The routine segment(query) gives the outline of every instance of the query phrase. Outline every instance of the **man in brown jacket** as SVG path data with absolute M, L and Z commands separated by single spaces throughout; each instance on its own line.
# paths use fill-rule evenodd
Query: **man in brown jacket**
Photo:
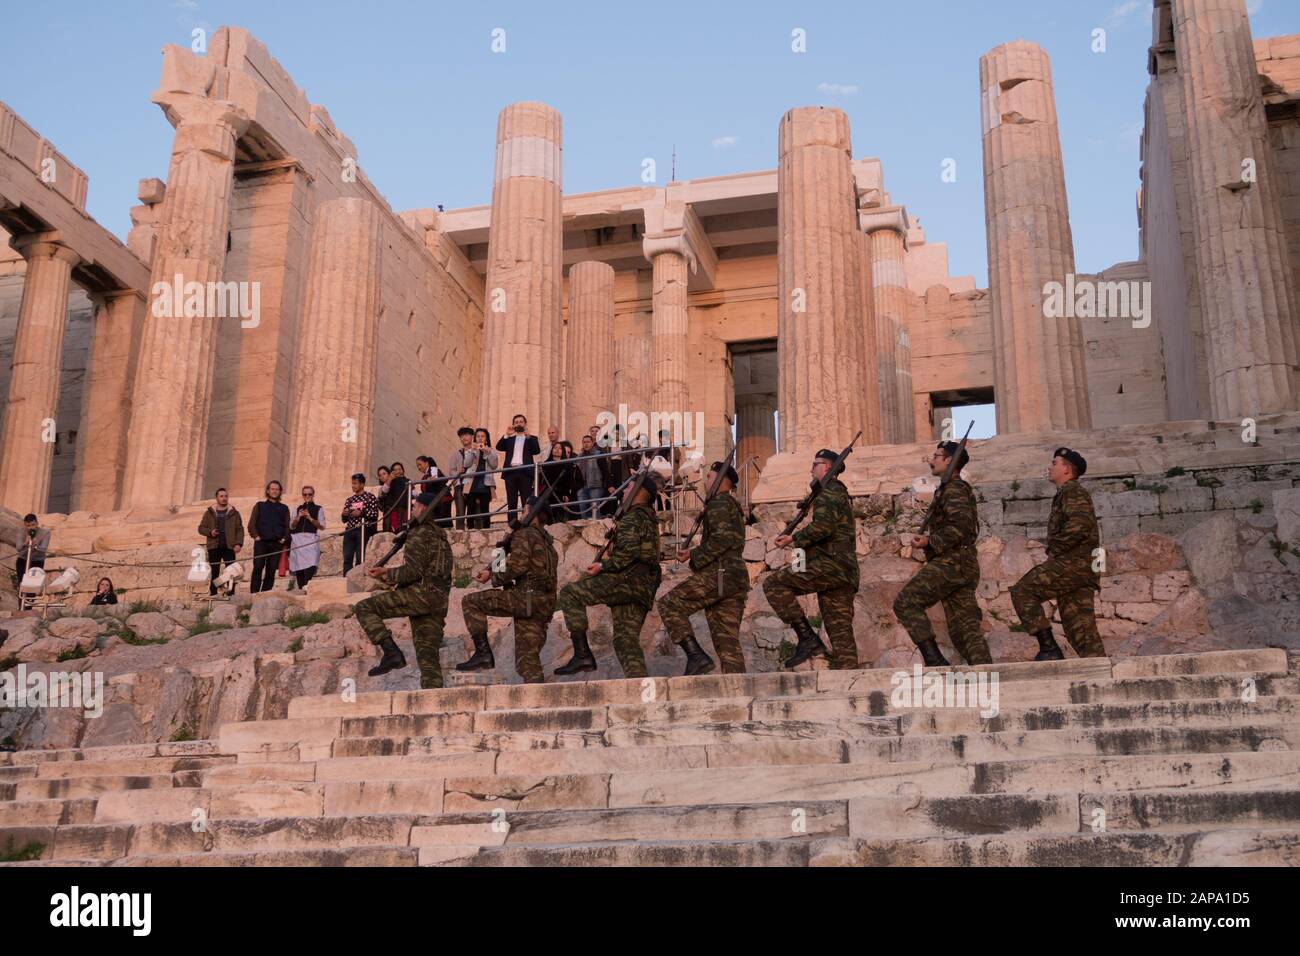
M 242 519 L 237 509 L 230 505 L 228 491 L 221 487 L 215 494 L 215 504 L 206 510 L 198 527 L 198 532 L 204 539 L 213 582 L 225 567 L 235 562 L 244 542 L 244 527 Z M 210 595 L 216 595 L 216 583 L 210 583 Z M 233 583 L 230 590 L 233 596 L 234 590 Z

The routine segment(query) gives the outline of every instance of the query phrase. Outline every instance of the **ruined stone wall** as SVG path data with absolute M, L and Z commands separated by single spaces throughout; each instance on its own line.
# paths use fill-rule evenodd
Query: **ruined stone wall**
M 1083 335 L 1093 427 L 1099 429 L 1118 425 L 1158 422 L 1167 420 L 1164 358 L 1159 329 L 1151 309 L 1149 295 L 1143 290 L 1141 294 L 1148 319 L 1124 316 L 1080 319 L 1080 327 Z M 1099 291 L 1105 283 L 1124 283 L 1130 291 L 1149 289 L 1147 269 L 1140 263 L 1120 263 L 1094 275 L 1080 275 L 1078 279 L 1099 283 Z M 1137 302 L 1130 298 L 1130 308 Z
M 909 321 L 912 350 L 912 372 L 917 441 L 932 434 L 934 426 L 930 397 L 934 393 L 993 387 L 992 332 L 989 296 L 987 290 L 952 292 L 944 285 L 932 285 L 923 298 L 916 299 Z
M 1300 113 L 1292 100 L 1288 104 L 1268 109 L 1268 137 L 1275 159 L 1274 170 L 1283 180 L 1280 189 L 1284 229 L 1288 239 L 1292 268 L 1300 287 Z M 1275 92 L 1271 97 L 1269 90 L 1277 90 L 1293 96 L 1300 94 L 1300 36 L 1286 36 L 1257 40 L 1254 45 L 1258 69 L 1265 78 L 1265 97 L 1266 109 L 1271 99 L 1285 99 Z

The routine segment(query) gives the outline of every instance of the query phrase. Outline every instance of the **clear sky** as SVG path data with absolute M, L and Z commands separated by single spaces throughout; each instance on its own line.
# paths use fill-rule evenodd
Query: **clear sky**
M 0 15 L 0 97 L 90 176 L 89 212 L 122 237 L 140 177 L 166 177 L 172 129 L 148 95 L 157 86 L 162 45 L 190 45 L 192 29 L 234 24 L 250 29 L 358 148 L 360 164 L 395 209 L 482 204 L 490 200 L 496 116 L 503 104 L 542 99 L 564 115 L 564 191 L 578 192 L 636 184 L 646 156 L 656 159 L 660 182 L 668 180 L 674 145 L 680 180 L 774 167 L 778 121 L 794 105 L 834 105 L 850 117 L 855 157 L 880 156 L 887 190 L 921 220 L 929 240 L 949 243 L 951 273 L 986 283 L 977 59 L 1002 41 L 1023 38 L 1042 44 L 1052 59 L 1078 270 L 1086 273 L 1137 256 L 1135 205 L 1151 0 L 867 0 L 863 2 L 580 2 L 458 3 L 337 0 L 122 0 L 115 2 L 7 0 Z M 1293 0 L 1248 0 L 1256 38 L 1300 32 L 1300 4 Z M 794 29 L 806 31 L 806 53 L 791 52 Z M 492 53 L 492 31 L 505 30 L 506 52 Z M 956 160 L 956 182 L 940 179 L 945 159 Z M 1106 52 L 1092 52 L 1096 28 L 1106 30 Z

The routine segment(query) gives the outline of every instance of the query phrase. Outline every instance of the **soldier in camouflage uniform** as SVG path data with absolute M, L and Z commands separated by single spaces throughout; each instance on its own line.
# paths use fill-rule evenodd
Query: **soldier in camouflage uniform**
M 724 673 L 744 673 L 745 661 L 739 640 L 739 629 L 749 587 L 748 573 L 743 558 L 745 532 L 744 513 L 731 492 L 739 480 L 735 469 L 723 462 L 714 462 L 708 478 L 709 488 L 723 466 L 726 471 L 717 491 L 705 506 L 701 541 L 693 551 L 678 549 L 678 561 L 688 561 L 693 575 L 659 599 L 658 608 L 668 634 L 687 656 L 685 675 L 705 674 L 713 670 L 716 664 L 697 643 L 689 619 L 694 612 L 704 610 L 712 639 Z
M 556 674 L 567 675 L 596 669 L 597 665 L 588 643 L 587 606 L 608 604 L 613 618 L 613 645 L 625 678 L 647 677 L 647 669 L 639 638 L 641 627 L 652 605 L 661 579 L 659 529 L 652 505 L 662 488 L 660 480 L 652 473 L 647 475 L 632 505 L 618 522 L 613 547 L 603 562 L 594 563 L 587 568 L 588 576 L 565 586 L 560 592 L 558 605 L 571 635 L 573 655 L 568 663 L 556 669 Z M 626 495 L 633 494 L 634 485 L 629 484 Z
M 488 617 L 513 617 L 515 633 L 515 667 L 525 683 L 542 683 L 545 679 L 540 660 L 540 651 L 546 640 L 548 624 L 555 611 L 558 559 L 553 540 L 543 526 L 545 509 L 540 509 L 531 521 L 512 532 L 503 567 L 499 570 L 482 569 L 476 576 L 480 583 L 492 582 L 494 589 L 476 591 L 463 597 L 462 608 L 466 625 L 475 646 L 475 653 L 464 663 L 455 666 L 458 671 L 493 669 L 495 663 L 488 637 Z M 534 510 L 537 499 L 531 496 L 525 504 L 525 515 Z
M 788 567 L 774 572 L 764 582 L 763 591 L 771 607 L 783 622 L 794 629 L 799 639 L 793 654 L 785 661 L 785 668 L 790 669 L 812 657 L 826 655 L 825 647 L 805 616 L 797 598 L 800 594 L 817 593 L 820 612 L 832 645 L 832 668 L 850 669 L 859 667 L 853 630 L 854 598 L 859 584 L 859 570 L 855 550 L 855 521 L 847 488 L 838 478 L 831 478 L 813 501 L 811 522 L 791 536 L 781 534 L 773 541 L 776 547 L 793 546 L 804 551 L 803 571 Z M 831 449 L 821 449 L 815 456 L 811 471 L 815 481 L 827 473 L 838 456 Z
M 953 475 L 937 489 L 933 516 L 927 535 L 913 535 L 912 548 L 925 551 L 926 563 L 901 590 L 893 605 L 894 613 L 920 650 L 925 666 L 944 666 L 948 663 L 939 649 L 926 610 L 935 603 L 942 603 L 950 639 L 967 664 L 992 663 L 989 649 L 980 628 L 980 612 L 975 593 L 980 574 L 975 544 L 978 531 L 977 508 L 972 488 L 958 476 L 969 460 L 967 452 L 962 448 Z M 933 476 L 942 477 L 960 446 L 957 441 L 939 443 L 928 463 Z
M 372 567 L 367 573 L 394 588 L 377 592 L 355 604 L 356 618 L 370 640 L 383 650 L 381 660 L 368 674 L 374 677 L 406 666 L 406 659 L 384 623 L 385 619 L 405 616 L 409 618 L 423 689 L 443 687 L 443 681 L 439 656 L 451 585 L 452 555 L 446 532 L 435 523 L 428 507 L 436 496 L 431 492 L 424 492 L 416 500 L 404 547 L 404 564 L 395 568 Z
M 1100 573 L 1093 567 L 1100 540 L 1099 529 L 1091 497 L 1078 480 L 1086 471 L 1086 459 L 1069 448 L 1057 448 L 1046 476 L 1057 486 L 1049 518 L 1047 548 L 1049 559 L 1026 573 L 1010 590 L 1012 601 L 1026 631 L 1038 638 L 1040 649 L 1034 660 L 1061 660 L 1064 655 L 1054 639 L 1050 622 L 1041 610 L 1044 600 L 1055 599 L 1067 639 L 1080 657 L 1104 657 L 1105 652 L 1094 617 L 1095 592 L 1100 589 Z

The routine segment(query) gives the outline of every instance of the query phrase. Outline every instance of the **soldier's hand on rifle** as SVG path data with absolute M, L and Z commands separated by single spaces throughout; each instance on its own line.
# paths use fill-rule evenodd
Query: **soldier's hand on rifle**
M 370 576 L 379 579 L 383 579 L 386 573 L 386 569 L 382 567 L 372 567 L 366 571 Z
M 923 549 L 929 545 L 929 539 L 928 535 L 913 535 L 911 542 L 911 547 L 919 549 Z
M 690 550 L 680 548 L 676 550 L 676 557 L 679 562 L 687 562 L 690 557 Z
M 477 572 L 475 576 L 477 581 L 481 583 L 486 583 L 490 580 L 491 574 L 489 569 L 484 568 Z
M 787 547 L 791 544 L 793 539 L 791 535 L 781 534 L 774 539 L 774 545 L 778 548 L 782 548 Z
M 589 575 L 595 575 L 601 572 L 601 563 L 593 563 L 587 567 L 586 572 Z

